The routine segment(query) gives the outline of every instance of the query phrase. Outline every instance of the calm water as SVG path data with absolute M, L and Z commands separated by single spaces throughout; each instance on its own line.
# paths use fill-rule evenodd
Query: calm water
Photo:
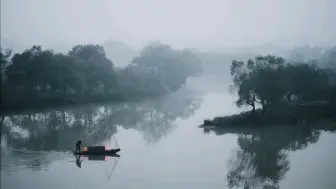
M 5 117 L 3 122 L 1 156 L 1 189 L 14 189 L 29 188 L 33 189 L 56 188 L 163 188 L 242 188 L 281 188 L 336 189 L 336 135 L 331 132 L 333 125 L 326 123 L 311 127 L 301 126 L 294 127 L 282 126 L 256 130 L 243 129 L 239 130 L 232 129 L 218 130 L 197 128 L 205 118 L 211 118 L 215 116 L 235 113 L 241 111 L 233 105 L 233 98 L 223 90 L 216 90 L 212 92 L 204 93 L 193 85 L 193 89 L 183 89 L 176 93 L 164 98 L 155 99 L 143 102 L 116 104 L 90 105 L 65 109 L 52 110 L 38 113 L 28 113 Z M 110 157 L 101 161 L 93 161 L 83 158 L 81 162 L 81 169 L 76 163 L 76 158 L 69 151 L 74 148 L 75 141 L 83 136 L 85 144 L 103 144 L 114 148 L 116 144 L 113 133 L 121 149 L 120 158 Z

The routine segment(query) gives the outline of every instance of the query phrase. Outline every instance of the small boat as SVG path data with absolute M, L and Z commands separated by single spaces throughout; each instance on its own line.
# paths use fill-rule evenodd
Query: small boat
M 120 151 L 120 148 L 114 149 L 107 149 L 107 147 L 103 146 L 87 146 L 89 147 L 84 147 L 84 148 L 81 152 L 77 152 L 73 151 L 74 155 L 114 155 Z
M 84 146 L 83 150 L 79 153 L 80 152 L 73 151 L 73 154 L 76 155 L 84 155 L 82 156 L 89 155 L 97 155 L 114 156 L 120 156 L 117 154 L 120 150 L 120 148 L 116 139 L 114 135 L 112 135 L 115 141 L 116 146 L 115 147 L 114 149 L 110 149 L 106 146 Z

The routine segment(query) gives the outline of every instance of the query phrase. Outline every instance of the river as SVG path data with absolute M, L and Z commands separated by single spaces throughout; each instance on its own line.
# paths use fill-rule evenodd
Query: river
M 53 109 L 40 112 L 26 112 L 21 114 L 6 116 L 3 121 L 1 145 L 1 189 L 14 189 L 29 188 L 33 189 L 94 188 L 192 188 L 202 189 L 233 188 L 277 188 L 334 189 L 336 185 L 336 139 L 335 132 L 322 128 L 299 126 L 295 127 L 281 126 L 255 130 L 222 130 L 197 128 L 204 119 L 241 112 L 233 103 L 234 99 L 224 87 L 211 87 L 214 83 L 203 86 L 205 82 L 195 81 L 174 94 L 141 102 L 134 102 L 114 104 L 99 104 Z M 117 145 L 121 148 L 120 157 L 104 157 L 100 162 L 84 158 L 77 161 L 71 150 L 78 138 L 83 138 L 84 144 L 102 144 L 112 148 Z

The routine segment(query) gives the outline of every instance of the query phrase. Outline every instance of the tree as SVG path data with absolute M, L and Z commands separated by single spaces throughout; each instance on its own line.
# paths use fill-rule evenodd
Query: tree
M 300 100 L 307 101 L 319 100 L 323 100 L 323 96 L 321 96 L 328 87 L 328 82 L 329 78 L 326 72 L 314 65 L 302 64 L 294 64 L 296 65 L 288 64 L 283 71 L 284 75 L 287 79 L 286 85 L 288 94 L 294 94 L 298 96 Z
M 239 86 L 238 93 L 239 98 L 236 102 L 236 104 L 239 108 L 240 107 L 246 104 L 252 106 L 253 110 L 254 113 L 255 111 L 256 96 L 253 92 L 253 84 L 251 84 L 251 81 L 246 79 L 247 80 L 243 80 L 240 87 Z
M 275 98 L 273 94 L 279 94 L 278 97 L 282 94 L 276 93 L 271 90 L 270 86 L 274 87 L 278 86 L 277 91 L 283 90 L 283 84 L 282 86 L 277 78 L 280 72 L 276 72 L 277 68 L 282 68 L 285 62 L 284 58 L 268 55 L 265 56 L 256 56 L 254 60 L 250 59 L 246 62 L 233 60 L 230 69 L 231 76 L 233 79 L 233 85 L 230 86 L 230 90 L 233 91 L 238 90 L 238 98 L 237 105 L 250 105 L 255 111 L 255 103 L 259 103 L 263 105 L 263 109 L 272 102 L 274 102 L 279 99 L 279 97 Z
M 0 49 L 0 62 L 1 74 L 4 74 L 4 72 L 10 62 L 10 57 L 12 54 L 12 50 L 10 49 L 4 49 L 6 50 Z
M 102 86 L 105 93 L 114 87 L 117 87 L 116 76 L 114 70 L 112 61 L 107 58 L 103 47 L 99 45 L 76 45 L 69 51 L 68 55 L 74 58 L 81 69 L 81 70 L 85 75 L 85 80 L 87 88 L 87 93 L 92 93 L 94 89 L 99 90 L 99 87 L 96 86 Z
M 139 56 L 134 58 L 132 62 L 126 69 L 134 73 L 140 73 L 139 77 L 140 77 L 146 81 L 144 88 L 145 88 L 151 91 L 158 91 L 161 93 L 165 93 L 171 91 L 175 91 L 180 88 L 181 85 L 185 83 L 187 78 L 190 76 L 197 74 L 201 72 L 200 65 L 200 60 L 193 54 L 190 51 L 186 50 L 181 51 L 175 50 L 168 45 L 159 43 L 160 42 L 153 42 L 155 43 L 150 43 L 142 49 Z
M 1 82 L 1 93 L 5 83 L 5 78 L 6 80 L 5 76 L 5 71 L 10 63 L 10 56 L 12 55 L 12 51 L 13 50 L 9 49 L 4 50 L 0 49 L 0 72 L 1 78 L 0 76 Z
M 143 95 L 159 95 L 172 91 L 176 91 L 185 83 L 187 78 L 201 73 L 200 61 L 191 51 L 185 50 L 181 51 L 172 49 L 170 46 L 158 43 L 154 43 L 146 46 L 138 57 L 134 58 L 131 64 L 125 68 L 119 68 L 116 72 L 112 61 L 107 58 L 104 49 L 101 45 L 95 45 L 91 44 L 74 46 L 67 54 L 57 53 L 51 50 L 45 49 L 40 46 L 35 45 L 21 53 L 17 53 L 10 59 L 10 51 L 1 52 L 1 71 L 6 75 L 6 82 L 4 83 L 7 87 L 5 96 L 6 108 L 12 107 L 33 106 L 39 104 L 49 103 L 54 104 L 59 101 L 68 101 L 73 100 L 77 96 L 82 95 L 90 100 L 92 95 L 104 95 L 104 98 L 109 96 L 119 98 L 123 95 L 125 97 L 137 97 Z M 93 100 L 98 99 L 93 96 Z M 64 98 L 68 95 L 69 98 Z
M 230 86 L 230 90 L 233 91 L 237 90 L 238 98 L 236 103 L 238 106 L 247 105 L 252 106 L 254 112 L 255 108 L 255 103 L 261 104 L 263 112 L 265 113 L 268 107 L 277 107 L 283 104 L 285 99 L 290 100 L 289 96 L 296 95 L 300 101 L 309 101 L 326 100 L 326 92 L 330 87 L 334 80 L 331 80 L 333 71 L 319 68 L 314 64 L 297 63 L 293 64 L 288 63 L 281 57 L 268 55 L 266 56 L 258 56 L 253 60 L 249 59 L 245 64 L 243 61 L 232 61 L 231 68 L 231 74 L 233 81 L 233 85 Z
M 42 50 L 42 46 L 33 46 L 32 48 L 28 49 L 21 54 L 17 53 L 13 56 L 11 60 L 11 64 L 6 70 L 6 75 L 8 79 L 8 84 L 13 87 L 20 87 L 33 96 L 38 90 L 42 90 L 46 89 L 48 83 L 47 82 L 50 76 L 48 73 L 50 69 L 48 68 L 49 64 L 48 63 L 52 61 L 53 52 L 49 50 Z
M 33 46 L 32 48 L 28 49 L 22 53 L 17 53 L 12 57 L 11 64 L 6 70 L 6 75 L 8 79 L 7 84 L 11 89 L 13 94 L 18 94 L 23 92 L 28 94 L 35 95 L 43 93 L 43 94 L 56 95 L 59 93 L 65 94 L 68 88 L 76 92 L 80 92 L 82 87 L 83 87 L 81 74 L 79 67 L 75 65 L 74 58 L 60 53 L 55 53 L 50 50 L 43 50 L 41 46 Z
M 82 90 L 85 86 L 83 73 L 79 72 L 80 68 L 79 66 L 75 64 L 74 58 L 70 57 L 70 56 L 59 53 L 58 53 L 53 56 L 53 61 L 51 62 L 50 69 L 51 72 L 49 74 L 53 77 L 50 77 L 49 83 L 50 87 L 55 93 L 59 91 L 64 95 L 65 95 L 68 89 L 78 94 L 82 94 Z

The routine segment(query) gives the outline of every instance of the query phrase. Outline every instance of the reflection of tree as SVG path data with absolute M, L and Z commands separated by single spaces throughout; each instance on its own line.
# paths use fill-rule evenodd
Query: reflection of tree
M 76 108 L 52 110 L 40 113 L 29 113 L 7 116 L 3 122 L 4 127 L 2 134 L 6 136 L 7 144 L 15 149 L 21 148 L 25 148 L 29 150 L 65 150 L 72 147 L 79 138 L 83 138 L 85 144 L 98 144 L 110 139 L 111 135 L 117 132 L 117 126 L 119 125 L 126 129 L 135 129 L 144 133 L 146 139 L 156 142 L 172 128 L 172 122 L 179 117 L 187 117 L 191 115 L 199 105 L 200 101 L 197 95 L 191 91 L 187 90 L 174 93 L 165 97 L 157 98 L 143 102 L 122 103 L 107 105 L 91 105 Z M 25 139 L 18 133 L 13 133 L 14 128 L 19 128 L 28 132 L 29 136 Z
M 2 122 L 2 135 L 5 139 L 6 149 L 11 149 L 9 154 L 4 154 L 2 149 L 1 158 L 11 165 L 23 165 L 34 170 L 38 171 L 50 164 L 50 157 L 45 156 L 52 152 L 43 152 L 46 151 L 60 151 L 73 149 L 75 144 L 78 139 L 83 138 L 84 144 L 93 145 L 101 144 L 105 141 L 110 140 L 113 134 L 117 132 L 118 126 L 128 129 L 135 129 L 143 133 L 145 139 L 149 142 L 155 142 L 159 140 L 171 130 L 173 125 L 173 121 L 180 117 L 185 118 L 191 115 L 200 105 L 200 96 L 192 91 L 186 90 L 181 90 L 168 96 L 153 99 L 143 102 L 122 103 L 98 105 L 89 105 L 74 108 L 51 110 L 40 113 L 27 112 L 23 114 L 6 116 Z M 13 169 L 13 167 L 8 167 L 5 169 Z M 29 133 L 26 137 L 24 133 Z
M 140 120 L 132 125 L 128 125 L 123 124 L 126 128 L 130 127 L 138 130 L 143 132 L 145 139 L 149 142 L 155 142 L 161 139 L 165 135 L 174 127 L 172 122 L 178 118 L 184 119 L 192 115 L 199 107 L 201 102 L 199 97 L 191 91 L 187 90 L 185 91 L 180 91 L 176 93 L 170 95 L 166 97 L 161 97 L 154 100 L 148 101 L 145 103 L 137 104 L 135 109 L 138 116 Z
M 290 167 L 286 151 L 293 151 L 305 149 L 310 144 L 315 143 L 318 141 L 320 134 L 320 130 L 315 128 L 313 126 L 309 127 L 305 126 L 291 127 L 284 126 L 282 127 L 263 128 L 257 129 L 258 128 L 217 129 L 215 128 L 207 129 L 203 132 L 208 133 L 210 129 L 219 135 L 229 133 L 233 133 L 238 135 L 237 141 L 239 148 L 229 163 L 230 167 L 227 176 L 228 186 L 231 188 L 235 187 L 250 188 L 279 188 L 279 183 L 284 177 L 290 168 Z

